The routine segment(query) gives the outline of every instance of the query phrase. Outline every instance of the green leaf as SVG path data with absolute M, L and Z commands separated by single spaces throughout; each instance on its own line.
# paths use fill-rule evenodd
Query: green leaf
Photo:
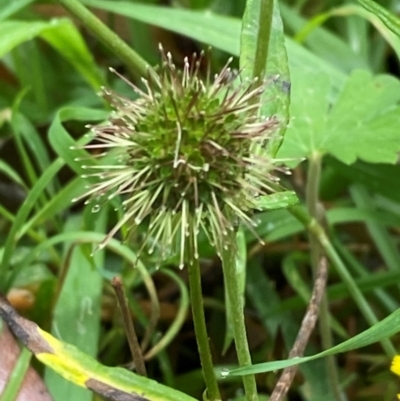
M 17 215 L 9 232 L 4 247 L 4 251 L 2 260 L 0 264 L 0 289 L 5 293 L 11 283 L 5 279 L 17 241 L 20 237 L 20 232 L 23 228 L 32 210 L 35 206 L 37 201 L 45 190 L 52 182 L 59 171 L 65 164 L 63 158 L 58 158 L 44 171 L 28 194 L 23 204 L 18 211 Z M 55 126 L 55 133 L 59 132 L 63 132 L 67 135 L 66 131 L 61 129 L 57 130 L 57 126 L 62 127 L 61 121 L 71 119 L 81 121 L 93 121 L 103 119 L 105 114 L 104 111 L 94 110 L 82 108 L 67 108 L 59 111 L 52 126 Z M 70 144 L 63 148 L 62 152 L 62 156 L 74 163 L 74 159 L 75 155 L 70 151 L 69 146 L 76 143 L 71 139 L 66 136 L 58 139 L 65 144 Z M 53 145 L 56 149 L 57 140 L 53 140 Z
M 252 263 L 247 272 L 247 295 L 255 309 L 262 325 L 268 330 L 272 339 L 265 345 L 272 351 L 273 345 L 279 329 L 279 335 L 282 335 L 287 348 L 291 347 L 295 340 L 299 329 L 299 323 L 292 313 L 286 309 L 282 308 L 283 304 L 276 290 L 276 285 L 266 274 L 265 269 L 261 264 L 260 260 L 253 259 Z M 314 401 L 331 401 L 335 400 L 328 383 L 328 376 L 325 364 L 321 361 L 314 361 L 299 367 L 306 380 L 307 391 L 307 395 L 303 400 Z M 296 299 L 296 307 L 302 304 L 301 300 Z M 313 344 L 309 344 L 308 349 L 314 350 Z
M 361 5 L 367 10 L 379 17 L 384 24 L 395 34 L 400 37 L 400 19 L 392 13 L 377 3 L 371 0 L 358 0 Z
M 47 346 L 43 352 L 35 348 L 34 353 L 44 363 L 69 381 L 86 388 L 89 380 L 95 380 L 115 390 L 115 397 L 122 397 L 119 392 L 135 392 L 152 401 L 194 401 L 194 399 L 182 393 L 159 384 L 154 381 L 136 375 L 124 369 L 107 368 L 99 364 L 87 354 L 70 345 L 58 341 L 47 333 L 39 330 L 54 346 L 55 355 L 47 352 Z M 22 263 L 22 268 L 30 266 L 37 256 L 50 247 L 57 244 L 98 243 L 104 239 L 104 234 L 98 232 L 78 231 L 68 231 L 61 234 L 53 236 L 39 244 L 27 254 Z M 152 283 L 148 269 L 141 262 L 132 250 L 115 239 L 111 239 L 107 246 L 109 250 L 122 257 L 131 266 L 135 266 L 135 270 L 139 273 L 150 294 L 149 281 Z M 168 344 L 184 322 L 187 315 L 188 303 L 188 294 L 183 282 L 177 279 L 181 292 L 181 304 L 175 321 L 167 331 L 162 340 L 155 346 L 160 350 Z M 68 320 L 72 325 L 83 328 L 79 324 L 80 314 L 77 320 Z M 104 276 L 105 271 L 102 263 L 96 263 Z M 176 275 L 168 271 L 161 270 L 175 280 Z M 0 298 L 0 316 L 2 311 Z M 155 353 L 154 347 L 150 352 Z M 23 340 L 30 340 L 25 336 Z M 69 329 L 74 331 L 74 326 Z M 83 261 L 86 255 L 82 255 Z M 75 267 L 79 269 L 79 263 Z M 25 321 L 26 324 L 33 324 Z M 36 330 L 38 326 L 34 325 Z M 94 291 L 99 289 L 91 289 Z
M 269 143 L 271 155 L 275 155 L 283 139 L 289 119 L 290 87 L 290 78 L 283 26 L 277 0 L 252 0 L 248 0 L 242 23 L 241 44 L 240 65 L 245 77 L 254 78 L 254 77 L 263 78 L 267 81 L 266 89 L 262 97 L 261 115 L 277 117 L 280 125 L 273 140 Z M 273 1 L 272 10 L 272 15 L 269 15 L 268 2 Z M 267 24 L 271 18 L 271 27 Z M 265 76 L 259 76 L 262 72 Z
M 331 11 L 330 16 L 337 16 L 345 17 L 353 15 L 359 16 L 370 22 L 380 33 L 385 40 L 392 46 L 398 58 L 400 58 L 400 38 L 390 30 L 380 18 L 374 14 L 367 11 L 360 6 L 354 4 L 350 4 L 338 8 Z
M 395 29 L 395 20 L 390 27 L 384 22 L 385 18 L 381 18 L 377 15 L 366 10 L 360 6 L 350 3 L 343 6 L 334 8 L 321 14 L 318 14 L 307 23 L 290 8 L 282 4 L 282 13 L 286 25 L 296 32 L 296 41 L 300 42 L 304 41 L 315 54 L 323 59 L 328 61 L 337 68 L 345 72 L 350 72 L 357 68 L 377 70 L 383 69 L 377 66 L 381 64 L 382 46 L 376 42 L 371 42 L 366 32 L 367 28 L 365 22 L 357 18 L 360 17 L 369 22 L 377 29 L 382 36 L 392 47 L 399 59 L 400 57 L 400 39 L 398 35 L 394 34 L 391 30 Z M 332 17 L 346 18 L 345 22 L 348 26 L 349 32 L 348 42 L 351 43 L 351 46 L 343 41 L 333 34 L 318 27 Z M 392 19 L 397 18 L 392 15 Z M 390 13 L 385 10 L 388 15 Z M 369 54 L 373 51 L 373 55 Z
M 349 166 L 342 163 L 333 158 L 328 158 L 326 161 L 344 177 L 351 179 L 354 182 L 360 183 L 376 193 L 380 194 L 392 199 L 397 202 L 400 202 L 400 188 L 398 184 L 398 178 L 400 175 L 400 165 L 379 164 L 371 165 L 371 164 L 359 161 Z
M 257 203 L 256 209 L 262 211 L 289 207 L 299 203 L 299 199 L 294 191 L 284 191 L 265 196 L 261 196 L 255 199 L 256 205 Z
M 26 146 L 30 151 L 31 156 L 35 161 L 37 166 L 39 166 L 39 171 L 44 171 L 50 164 L 50 158 L 44 142 L 41 137 L 39 133 L 35 128 L 33 124 L 22 114 L 16 110 L 14 110 L 12 118 L 12 126 L 15 131 L 24 139 Z
M 303 357 L 264 363 L 253 365 L 249 367 L 238 368 L 225 373 L 228 375 L 240 375 L 255 374 L 267 372 L 285 368 L 291 366 L 297 365 L 331 355 L 349 351 L 366 346 L 390 337 L 400 332 L 400 309 L 391 314 L 381 321 L 363 332 L 329 349 L 314 355 Z
M 395 240 L 386 227 L 382 226 L 381 222 L 367 222 L 366 226 L 378 252 L 379 252 L 384 262 L 389 270 L 397 270 L 400 265 L 400 256 L 397 244 Z M 377 209 L 372 198 L 364 187 L 358 184 L 350 186 L 350 194 L 357 208 L 367 212 L 372 213 Z
M 50 198 L 46 204 L 30 218 L 18 232 L 18 239 L 25 234 L 31 229 L 37 226 L 41 226 L 43 222 L 53 217 L 58 213 L 63 211 L 71 207 L 72 199 L 84 193 L 85 189 L 85 182 L 78 177 L 63 186 L 55 195 Z
M 0 21 L 8 18 L 12 15 L 18 12 L 25 7 L 30 4 L 35 0 L 3 0 L 1 4 L 0 5 Z
M 348 79 L 336 102 L 332 102 L 331 89 L 331 80 L 327 74 L 314 72 L 295 77 L 292 94 L 291 121 L 288 128 L 285 140 L 278 155 L 281 158 L 292 158 L 300 161 L 300 157 L 309 157 L 313 154 L 322 154 L 329 153 L 348 165 L 354 162 L 359 158 L 372 163 L 396 163 L 400 149 L 400 132 L 398 128 L 400 121 L 400 108 L 396 104 L 400 98 L 400 82 L 393 77 L 385 75 L 373 77 L 366 71 L 355 71 Z
M 279 241 L 304 231 L 304 226 L 287 211 L 285 208 L 262 212 L 257 215 L 258 222 L 257 235 L 267 242 Z M 327 211 L 327 217 L 330 225 L 347 224 L 350 222 L 378 222 L 389 227 L 395 227 L 400 225 L 400 217 L 392 214 L 377 212 L 373 213 L 354 208 L 333 208 Z M 246 237 L 248 242 L 256 240 L 255 236 L 250 232 L 246 232 Z
M 279 130 L 275 133 L 274 139 L 269 144 L 269 150 L 272 155 L 275 156 L 283 140 L 289 120 L 289 112 L 291 84 L 288 61 L 288 57 L 286 49 L 284 31 L 278 1 L 274 0 L 271 31 L 267 64 L 266 79 L 268 84 L 267 89 L 263 95 L 262 100 L 263 104 L 261 111 L 262 115 L 268 116 L 275 115 L 278 119 L 280 126 Z
M 72 22 L 67 19 L 56 20 L 60 25 L 59 29 L 46 30 L 42 32 L 41 37 L 57 50 L 64 58 L 70 62 L 73 66 L 82 76 L 86 78 L 89 83 L 97 91 L 104 82 L 98 71 L 96 64 L 91 53 L 87 47 L 80 33 Z M 52 22 L 54 25 L 54 19 Z
M 77 144 L 66 130 L 63 125 L 63 121 L 74 120 L 85 121 L 106 119 L 109 113 L 102 110 L 97 110 L 86 108 L 67 107 L 60 110 L 55 116 L 49 130 L 49 140 L 51 145 L 54 150 L 68 165 L 72 169 L 79 175 L 86 173 L 86 172 L 82 167 L 82 161 L 77 160 L 77 158 L 88 158 L 88 153 L 82 149 L 70 149 Z M 93 163 L 89 158 L 85 164 Z
M 119 14 L 128 17 L 178 33 L 207 44 L 231 54 L 238 57 L 240 53 L 240 39 L 241 21 L 237 18 L 218 15 L 208 11 L 196 11 L 147 5 L 143 4 L 118 1 L 92 0 L 83 0 L 82 2 L 86 5 L 98 8 Z M 294 68 L 303 68 L 312 66 L 317 71 L 322 71 L 327 73 L 331 77 L 335 87 L 339 86 L 343 83 L 345 76 L 342 72 L 333 67 L 328 63 L 315 55 L 289 38 L 286 38 L 286 46 L 289 58 L 289 63 L 291 70 Z
M 195 11 L 178 8 L 164 7 L 120 1 L 92 0 L 85 0 L 81 2 L 85 5 L 98 8 L 136 19 L 149 24 L 158 26 L 196 39 L 233 54 L 239 54 L 239 42 L 240 20 L 232 17 L 218 15 L 208 11 Z M 209 30 L 209 25 L 214 28 Z
M 138 400 L 161 401 L 196 401 L 190 396 L 145 377 L 140 376 L 122 368 L 112 368 L 101 365 L 97 361 L 74 346 L 58 340 L 48 333 L 42 330 L 34 323 L 20 317 L 2 296 L 0 302 L 0 314 L 8 324 L 15 334 L 27 348 L 31 350 L 40 361 L 54 370 L 68 380 L 79 386 L 90 389 L 104 396 L 111 396 L 116 400 Z
M 30 364 L 32 353 L 26 348 L 22 348 L 21 352 L 15 365 L 10 375 L 7 379 L 6 384 L 0 396 L 0 401 L 12 401 L 17 400 L 18 393 L 19 393 L 23 382 L 27 374 Z M 3 352 L 7 352 L 7 350 L 3 350 Z
M 4 56 L 7 53 L 20 44 L 32 39 L 41 34 L 41 32 L 50 27 L 50 22 L 44 22 L 34 21 L 30 22 L 24 21 L 0 21 L 0 57 Z
M 0 172 L 6 176 L 14 182 L 25 188 L 26 188 L 26 185 L 23 180 L 15 169 L 12 168 L 9 164 L 4 161 L 0 159 Z
M 100 325 L 100 321 L 102 286 L 102 278 L 98 270 L 92 269 L 92 263 L 88 260 L 81 247 L 77 246 L 71 248 L 71 244 L 64 244 L 65 249 L 66 268 L 67 270 L 63 284 L 54 309 L 52 325 L 52 333 L 67 342 L 71 342 L 86 354 L 95 357 L 97 353 Z M 45 381 L 53 397 L 59 401 L 66 401 L 73 400 L 88 401 L 92 400 L 91 392 L 76 386 L 62 378 L 50 369 L 46 369 L 45 376 Z M 82 223 L 79 218 L 72 218 L 67 221 L 64 232 L 78 231 Z M 102 266 L 104 262 L 104 252 L 98 252 L 93 256 L 93 261 L 96 266 Z M 105 221 L 104 214 L 97 219 L 97 228 L 100 232 L 104 231 Z
M 272 34 L 272 12 L 273 4 L 268 0 L 247 0 L 242 22 L 240 50 L 240 67 L 243 72 L 243 76 L 251 79 L 256 78 L 263 79 L 266 72 L 266 66 L 269 55 L 269 38 Z
M 58 172 L 62 167 L 64 163 L 60 159 L 56 159 L 51 165 L 42 175 L 28 194 L 24 202 L 18 211 L 17 215 L 9 232 L 4 246 L 4 250 L 2 260 L 0 266 L 0 288 L 2 292 L 6 292 L 10 286 L 10 282 L 6 280 L 6 276 L 16 245 L 16 240 L 18 236 L 18 232 L 24 224 L 28 217 L 31 211 L 35 206 L 37 201 L 40 197 L 47 186 L 54 178 Z
M 97 90 L 103 83 L 103 81 L 99 74 L 93 58 L 79 32 L 72 22 L 68 19 L 54 19 L 46 22 L 32 21 L 15 21 L 9 20 L 0 22 L 0 58 L 17 46 L 36 37 L 40 37 L 48 42 L 70 62 L 83 77 Z
M 294 8 L 290 7 L 284 3 L 280 4 L 282 18 L 287 28 L 296 33 L 296 37 L 298 41 L 302 40 L 313 53 L 325 60 L 329 61 L 331 65 L 348 74 L 356 68 L 368 69 L 368 62 L 351 45 L 329 30 L 318 26 L 323 23 L 331 16 L 329 13 L 323 14 L 319 14 L 309 21 L 302 17 Z

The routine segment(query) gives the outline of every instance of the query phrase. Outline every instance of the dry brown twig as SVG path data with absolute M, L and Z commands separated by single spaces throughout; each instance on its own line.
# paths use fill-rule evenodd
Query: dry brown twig
M 138 340 L 127 301 L 124 290 L 121 278 L 119 277 L 114 277 L 112 281 L 112 286 L 115 292 L 122 316 L 122 319 L 126 334 L 128 343 L 130 349 L 137 373 L 142 376 L 147 377 L 147 374 L 143 356 Z
M 311 334 L 315 326 L 318 317 L 319 307 L 325 291 L 328 274 L 328 267 L 326 257 L 322 256 L 319 262 L 312 294 L 310 301 L 295 342 L 289 354 L 289 359 L 302 356 Z M 299 366 L 292 366 L 283 370 L 283 371 L 270 397 L 269 401 L 281 401 L 287 393 Z

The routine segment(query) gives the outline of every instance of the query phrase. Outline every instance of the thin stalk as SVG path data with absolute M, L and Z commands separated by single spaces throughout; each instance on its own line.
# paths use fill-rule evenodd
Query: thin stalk
M 368 302 L 360 290 L 333 246 L 323 228 L 315 219 L 311 217 L 303 207 L 297 205 L 288 208 L 288 211 L 303 224 L 308 231 L 315 236 L 329 259 L 335 267 L 337 272 L 349 291 L 349 293 L 353 298 L 362 314 L 368 323 L 372 326 L 379 322 Z M 398 353 L 389 339 L 383 339 L 380 342 L 385 353 L 391 358 Z
M 111 30 L 78 0 L 57 0 L 63 6 L 86 28 L 92 32 L 99 41 L 100 41 L 123 62 L 133 76 L 146 76 L 148 72 L 149 67 L 143 59 L 116 34 Z
M 189 301 L 189 296 L 188 291 L 186 285 L 179 276 L 172 271 L 164 269 L 160 269 L 160 273 L 161 272 L 169 276 L 179 287 L 181 296 L 179 308 L 176 314 L 174 321 L 164 335 L 144 356 L 144 360 L 149 360 L 162 351 L 176 336 L 185 322 L 188 313 Z
M 228 293 L 230 312 L 232 319 L 234 340 L 239 364 L 240 368 L 252 365 L 251 357 L 247 337 L 244 314 L 244 302 L 239 283 L 237 279 L 236 270 L 236 243 L 235 232 L 232 231 L 225 240 L 226 246 L 221 256 L 226 290 Z M 248 401 L 258 401 L 257 387 L 254 375 L 247 375 L 242 377 L 246 399 Z
M 133 323 L 131 314 L 126 297 L 121 279 L 121 278 L 116 276 L 112 279 L 112 283 L 122 315 L 122 319 L 128 343 L 137 373 L 142 376 L 147 377 L 147 373 L 142 352 L 139 344 L 135 329 Z
M 257 36 L 256 51 L 254 62 L 253 71 L 253 78 L 259 77 L 257 78 L 261 79 L 264 75 L 267 68 L 267 62 L 271 30 L 272 21 L 273 13 L 273 0 L 261 0 L 260 5 L 260 9 L 258 21 L 258 25 L 259 27 Z
M 5 385 L 1 394 L 0 395 L 0 401 L 8 401 L 15 400 L 18 398 L 22 399 L 17 395 L 19 394 L 25 378 L 28 372 L 30 365 L 32 354 L 27 348 L 23 347 L 18 357 L 11 373 L 5 382 Z M 12 335 L 8 333 L 8 337 Z M 5 334 L 2 335 L 5 336 Z M 6 343 L 6 341 L 3 342 Z
M 326 284 L 328 273 L 328 267 L 326 257 L 322 257 L 320 260 L 316 275 L 314 282 L 314 286 L 308 306 L 295 341 L 289 354 L 288 359 L 303 356 L 306 347 L 318 317 L 321 301 L 326 289 Z M 285 397 L 294 378 L 299 367 L 295 365 L 284 369 L 270 397 L 269 401 L 282 401 Z
M 321 222 L 324 217 L 319 211 L 319 193 L 321 166 L 321 157 L 318 153 L 309 158 L 309 165 L 307 177 L 306 199 L 308 211 L 312 217 Z M 330 349 L 333 345 L 332 335 L 330 323 L 329 305 L 325 290 L 321 299 L 319 318 L 319 326 L 322 345 L 323 349 Z M 342 401 L 339 379 L 335 357 L 332 355 L 325 358 L 329 383 L 336 401 Z M 321 247 L 317 239 L 314 235 L 309 235 L 310 252 L 311 260 L 311 264 L 314 280 L 316 280 L 318 268 L 322 253 Z
M 203 375 L 207 390 L 207 395 L 206 400 L 213 401 L 221 400 L 218 384 L 214 372 L 214 367 L 212 359 L 208 336 L 204 313 L 202 289 L 200 267 L 198 258 L 193 258 L 189 264 L 188 262 L 189 284 L 192 315 L 197 343 Z M 193 239 L 189 237 L 188 246 L 188 254 L 192 256 L 193 243 Z

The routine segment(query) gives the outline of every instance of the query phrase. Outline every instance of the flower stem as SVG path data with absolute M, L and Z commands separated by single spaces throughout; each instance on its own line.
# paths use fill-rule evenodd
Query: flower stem
M 319 223 L 325 218 L 319 210 L 319 191 L 321 167 L 321 155 L 315 154 L 309 158 L 309 164 L 307 178 L 306 198 L 308 211 L 312 217 L 316 219 Z M 328 301 L 325 290 L 321 299 L 319 315 L 319 324 L 322 346 L 323 349 L 330 349 L 333 345 L 332 334 L 330 324 L 330 318 Z M 332 355 L 325 358 L 329 383 L 334 397 L 336 401 L 342 401 L 339 379 L 335 357 Z M 321 246 L 315 236 L 311 234 L 309 237 L 311 260 L 311 264 L 314 280 L 316 280 L 317 272 L 321 257 L 322 251 Z
M 225 238 L 227 249 L 223 249 L 222 258 L 222 262 L 225 284 L 229 299 L 230 315 L 232 317 L 233 333 L 237 355 L 240 367 L 250 366 L 252 364 L 250 352 L 248 344 L 244 316 L 244 303 L 236 273 L 236 256 L 237 252 L 235 248 L 236 244 L 235 231 L 228 234 L 229 238 Z M 256 383 L 254 375 L 247 375 L 242 377 L 246 399 L 248 401 L 258 401 L 258 397 Z
M 349 293 L 353 298 L 367 322 L 372 326 L 379 322 L 368 302 L 360 290 L 333 246 L 323 228 L 315 219 L 311 217 L 303 207 L 297 205 L 288 208 L 288 211 L 303 224 L 310 233 L 315 236 L 329 259 L 335 267 L 337 272 L 344 283 L 347 286 Z M 393 357 L 396 353 L 396 350 L 389 339 L 382 339 L 380 343 L 385 352 L 389 357 Z
M 214 368 L 209 343 L 204 313 L 203 302 L 201 279 L 200 267 L 198 258 L 192 258 L 190 263 L 188 264 L 190 295 L 193 321 L 201 364 L 202 366 L 202 370 L 207 389 L 207 395 L 206 400 L 213 401 L 221 400 L 218 384 L 214 372 Z M 192 242 L 190 237 L 188 247 L 189 252 L 192 247 Z
M 269 46 L 271 30 L 273 11 L 273 0 L 261 0 L 260 5 L 260 9 L 258 22 L 259 28 L 257 36 L 256 51 L 254 62 L 252 77 L 254 78 L 259 77 L 257 78 L 263 77 L 266 71 Z
M 124 63 L 132 75 L 137 76 L 143 76 L 147 75 L 148 67 L 147 63 L 131 48 L 116 34 L 112 31 L 99 19 L 78 0 L 58 0 L 58 2 L 70 12 L 75 18 L 79 20 L 82 25 L 89 30 L 112 52 Z

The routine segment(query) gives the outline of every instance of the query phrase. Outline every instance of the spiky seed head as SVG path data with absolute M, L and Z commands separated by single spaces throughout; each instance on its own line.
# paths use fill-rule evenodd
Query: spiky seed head
M 96 202 L 93 211 L 99 208 L 99 203 L 117 196 L 123 195 L 123 216 L 102 242 L 100 248 L 104 247 L 112 236 L 125 224 L 132 231 L 146 219 L 148 225 L 146 240 L 150 254 L 158 247 L 162 260 L 177 251 L 180 256 L 180 267 L 198 257 L 197 237 L 202 230 L 219 255 L 227 245 L 226 238 L 236 222 L 243 223 L 251 229 L 254 224 L 248 213 L 255 207 L 254 198 L 271 192 L 271 182 L 277 181 L 271 174 L 273 161 L 260 151 L 278 126 L 275 117 L 259 118 L 260 99 L 266 83 L 252 81 L 240 82 L 240 75 L 230 69 L 230 59 L 220 73 L 211 78 L 209 72 L 203 80 L 200 70 L 203 55 L 185 58 L 182 71 L 176 68 L 170 54 L 161 50 L 162 62 L 156 74 L 152 73 L 142 80 L 146 89 L 143 91 L 122 77 L 139 96 L 133 101 L 120 96 L 107 89 L 102 90 L 103 97 L 110 102 L 114 111 L 106 124 L 90 127 L 95 139 L 86 148 L 101 151 L 97 156 L 100 160 L 105 157 L 108 162 L 86 167 L 94 171 L 84 175 L 96 181 L 80 199 L 85 197 Z

